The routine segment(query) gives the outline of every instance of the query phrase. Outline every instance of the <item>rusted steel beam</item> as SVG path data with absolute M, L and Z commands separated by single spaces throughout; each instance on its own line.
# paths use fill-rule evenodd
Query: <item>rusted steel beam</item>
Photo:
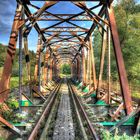
M 87 86 L 88 82 L 88 49 L 86 47 L 85 51 L 86 50 L 85 60 L 86 70 L 86 79 L 85 83 Z
M 54 18 L 45 18 L 41 17 L 43 18 L 38 18 L 37 22 L 38 21 L 62 21 L 60 19 Z M 74 19 L 69 20 L 72 21 L 80 21 L 78 22 L 83 21 L 94 21 L 91 19 L 87 19 L 89 18 L 85 19 L 87 18 L 83 19 L 74 18 Z
M 124 105 L 125 104 L 121 103 L 113 114 L 110 114 L 111 117 L 113 121 L 118 119 L 120 112 L 124 109 Z
M 38 33 L 39 34 L 42 36 L 43 43 L 44 42 L 48 41 L 47 40 L 43 33 L 43 31 L 42 33 L 39 26 L 35 21 L 34 26 L 34 27 Z M 23 5 L 25 12 L 26 16 L 28 17 L 30 22 L 32 22 L 32 18 L 29 18 L 33 15 L 32 14 L 29 9 L 27 5 L 25 4 Z M 51 54 L 52 52 L 52 51 L 50 47 L 48 46 L 50 50 Z M 46 48 L 42 47 L 44 48 L 40 51 L 42 51 Z M 53 56 L 55 57 L 54 53 Z
M 67 35 L 59 34 L 59 38 L 61 36 L 62 37 L 66 36 L 67 37 L 74 37 L 71 35 Z M 78 35 L 79 37 L 82 36 L 82 38 L 84 34 L 85 35 L 87 33 L 82 33 Z M 53 36 L 49 33 L 43 33 L 49 36 Z
M 80 66 L 80 57 L 78 57 L 77 60 L 77 68 L 78 80 L 79 82 L 81 80 L 81 76 L 80 71 L 81 73 Z
M 59 30 L 57 29 L 56 28 L 55 32 L 65 32 L 63 33 L 68 32 L 77 32 L 81 33 L 84 32 L 86 33 L 90 30 L 86 29 L 88 30 L 79 29 L 77 30 L 71 29 L 64 29 L 66 30 L 60 29 Z M 55 31 L 51 28 L 52 29 L 44 30 L 46 31 L 42 30 L 43 34 L 44 33 L 54 32 Z
M 86 84 L 89 84 L 90 80 L 89 82 L 90 76 L 90 49 L 87 49 L 87 77 Z M 88 43 L 89 45 L 89 42 Z
M 101 87 L 102 83 L 102 78 L 104 66 L 105 53 L 107 44 L 107 32 L 103 31 L 102 45 L 101 51 L 100 62 L 100 67 L 98 80 L 97 89 L 97 98 L 100 98 L 100 92 L 99 91 Z M 105 24 L 105 29 L 107 29 L 107 27 Z
M 82 49 L 82 76 L 83 74 L 82 79 L 84 85 L 86 81 L 86 66 L 85 62 L 86 64 L 85 59 L 84 46 Z
M 28 41 L 27 36 L 25 36 L 23 37 L 24 43 L 24 48 L 25 60 L 26 62 L 27 74 L 29 82 L 31 81 L 31 77 L 30 64 L 30 60 L 28 46 Z
M 60 42 L 66 42 L 64 41 L 68 42 L 69 44 L 70 40 L 69 43 L 68 40 L 76 38 L 76 36 L 74 34 L 73 36 L 65 38 L 63 38 L 59 40 L 49 43 L 48 45 L 50 45 Z M 75 43 L 80 44 L 82 44 L 82 41 L 81 43 L 77 42 Z M 80 35 L 82 35 L 86 34 L 84 33 L 82 34 Z M 59 36 L 58 38 L 60 38 Z
M 41 51 L 42 45 L 42 38 L 40 34 L 38 37 L 38 42 L 36 56 L 36 61 L 34 73 L 34 80 L 37 81 L 38 73 L 39 64 L 38 66 L 39 63 L 39 59 Z
M 0 116 L 0 122 L 9 128 L 10 128 L 11 132 L 12 131 L 16 134 L 20 136 L 22 135 L 21 131 L 13 125 L 11 124 L 3 118 Z
M 110 29 L 109 27 L 107 31 L 108 35 L 108 90 L 107 99 L 107 103 L 110 104 L 111 100 L 111 94 L 110 96 L 111 92 L 111 47 L 110 49 L 111 45 L 110 42 L 111 44 L 110 40 L 111 42 L 110 37 L 111 37 L 110 34 Z
M 83 2 L 78 2 L 78 3 L 77 2 L 73 2 L 77 6 L 83 10 L 87 13 L 87 16 L 89 16 L 89 18 L 91 18 L 97 24 L 97 26 L 100 26 L 104 30 L 104 28 L 103 25 L 99 21 L 102 21 L 103 23 L 108 24 L 106 21 L 104 21 L 101 17 L 93 12 L 92 10 L 90 10 L 86 6 L 85 4 L 83 4 Z M 95 15 L 93 16 L 93 15 Z M 96 16 L 94 17 L 94 16 Z
M 57 23 L 53 25 L 46 28 L 45 29 L 45 30 L 49 30 L 48 29 L 61 24 L 70 20 L 78 16 L 83 14 L 84 13 L 86 12 L 84 11 L 82 12 L 81 12 L 77 14 L 74 14 L 76 15 L 69 17 L 71 18 L 64 19 L 64 20 Z M 91 10 L 96 9 L 94 8 L 101 5 L 99 3 L 98 5 L 91 8 L 89 9 Z
M 10 84 L 10 80 L 12 71 L 12 67 L 13 61 L 15 54 L 16 50 L 16 46 L 18 35 L 18 25 L 20 21 L 22 9 L 22 5 L 18 4 L 17 7 L 13 23 L 12 28 L 12 29 L 11 33 L 8 47 L 5 61 L 2 75 L 0 83 L 0 102 L 3 102 L 7 99 L 9 92 L 10 91 L 6 89 L 9 89 Z M 3 92 L 4 91 L 6 92 Z
M 84 108 L 80 101 L 80 100 L 77 95 L 76 95 L 74 90 L 70 84 L 68 84 L 68 85 L 72 99 L 73 99 L 73 103 L 74 101 L 76 105 L 77 104 L 79 111 L 80 109 L 81 116 L 83 119 L 83 120 L 87 122 L 87 127 L 89 128 L 89 132 L 92 136 L 91 139 L 98 140 L 100 140 L 100 138 L 97 134 L 94 128 L 93 127 L 92 123 L 90 121 Z
M 38 72 L 38 67 L 39 57 L 40 57 L 43 46 L 42 43 L 42 37 L 40 33 L 39 35 L 38 44 L 36 56 L 36 62 L 34 75 L 34 79 L 36 82 L 37 78 Z M 54 33 L 53 35 L 49 37 L 47 41 L 45 42 L 46 44 L 44 45 L 48 45 L 48 44 L 54 37 L 58 35 L 58 33 Z
M 47 1 L 49 2 L 45 2 L 43 6 L 39 9 L 37 9 L 39 10 L 32 15 L 35 17 L 33 21 L 32 22 L 33 25 L 35 21 L 36 23 L 36 19 L 37 19 L 41 16 L 43 12 L 57 3 L 57 1 Z
M 122 125 L 131 118 L 135 117 L 134 116 L 140 112 L 140 107 L 137 108 L 137 109 L 133 111 L 128 115 L 126 116 L 122 119 L 115 125 L 109 129 L 109 132 L 113 132 L 114 130 Z
M 126 72 L 123 58 L 122 54 L 121 47 L 119 39 L 119 35 L 118 34 L 116 22 L 113 8 L 111 5 L 108 9 L 108 13 L 110 25 L 111 32 L 113 43 L 114 50 L 116 58 L 117 65 L 118 69 L 119 76 L 121 89 L 122 90 L 122 94 L 125 108 L 127 115 L 131 113 L 133 109 L 132 108 L 132 103 L 131 94 L 129 88 Z
M 52 81 L 52 78 L 53 74 L 52 76 L 53 72 L 53 58 L 50 58 L 50 62 L 49 71 L 49 80 Z
M 81 2 L 77 3 L 75 3 L 77 6 L 86 11 L 88 15 L 91 15 L 90 17 L 93 19 L 96 19 L 92 17 L 94 16 L 91 16 L 94 15 L 96 17 L 97 21 L 99 20 L 108 25 L 108 21 L 107 23 L 106 21 L 102 19 L 103 18 L 93 12 L 92 10 L 89 10 L 89 8 L 86 8 L 88 7 Z M 100 23 L 100 25 L 101 25 L 101 24 Z
M 61 17 L 55 14 L 51 13 L 47 11 L 43 11 L 46 13 L 50 15 L 55 17 L 61 21 L 65 20 L 65 17 L 64 19 Z M 68 21 L 65 21 L 68 23 L 76 27 L 82 29 L 86 29 L 72 22 Z M 30 4 L 31 6 L 37 9 L 41 9 L 40 8 L 32 4 Z M 52 25 L 51 28 L 53 27 Z M 74 15 L 73 14 L 73 16 L 74 16 Z M 70 18 L 70 17 L 69 16 L 69 18 Z
M 86 46 L 87 46 L 86 43 L 83 38 L 79 37 L 76 32 L 70 32 L 73 36 L 77 37 L 77 38 L 79 41 L 81 43 Z
M 93 80 L 94 88 L 95 91 L 97 89 L 97 85 L 96 72 L 95 64 L 94 51 L 92 44 L 92 36 L 91 34 L 90 39 L 89 43 L 91 44 L 89 44 L 91 51 L 91 72 Z
M 23 45 L 23 26 L 19 28 L 19 52 L 18 50 L 19 54 L 18 58 L 19 68 L 19 84 L 18 82 L 19 86 L 19 101 L 23 100 L 22 99 L 22 83 L 23 79 L 22 70 L 22 59 L 23 51 L 22 53 Z M 21 21 L 22 20 L 24 19 L 24 10 L 22 9 Z M 20 110 L 21 112 L 21 107 L 19 108 Z
M 35 125 L 34 126 L 32 131 L 27 139 L 29 140 L 33 140 L 37 138 L 37 135 L 39 131 L 41 128 L 41 124 L 44 120 L 44 119 L 48 117 L 50 111 L 53 105 L 57 95 L 58 90 L 59 92 L 60 86 L 61 85 L 57 85 L 57 86 L 53 91 L 49 99 L 50 99 L 48 102 L 47 106 L 46 107 L 40 117 L 37 121 Z M 61 84 L 61 81 L 60 82 Z
M 92 57 L 91 47 L 90 49 L 91 42 L 89 40 L 89 49 L 90 47 L 89 51 L 89 59 L 90 57 L 89 64 L 89 70 L 90 68 L 89 75 L 89 89 L 93 88 L 92 87 L 93 82 L 92 77 L 92 59 L 91 55 Z
M 78 27 L 68 26 L 56 26 L 58 27 L 53 27 L 50 29 L 64 29 L 62 28 L 71 29 L 80 29 Z M 86 28 L 81 28 L 84 30 L 89 30 Z M 41 30 L 42 32 L 44 28 L 42 28 Z
M 74 16 L 76 14 L 57 14 L 59 13 L 55 14 L 55 16 L 61 16 L 59 17 L 63 16 L 67 16 L 65 17 L 70 16 Z M 51 16 L 50 13 L 49 14 L 46 10 L 47 13 L 42 14 L 42 16 L 48 16 L 46 17 Z M 87 18 L 86 16 L 88 16 L 86 14 L 83 14 L 79 16 L 85 17 L 84 16 Z M 52 14 L 52 13 L 51 12 L 51 14 Z
M 45 64 L 44 73 L 44 85 L 47 84 L 48 84 L 48 61 L 50 54 L 49 55 L 49 50 L 47 48 L 46 51 L 45 62 L 44 66 Z
M 93 23 L 93 24 L 86 36 L 84 40 L 86 43 L 88 41 L 90 36 L 96 27 L 97 25 L 97 23 Z M 101 17 L 105 14 L 106 6 L 107 5 L 103 5 L 98 15 Z M 81 51 L 82 47 L 84 46 L 82 44 L 78 51 Z M 73 60 L 74 61 L 77 56 L 77 54 L 76 54 Z M 91 10 L 91 9 L 90 8 L 90 10 Z M 100 20 L 99 19 L 99 21 L 100 21 Z
M 78 53 L 81 57 L 81 53 L 73 46 L 69 46 L 74 49 L 74 52 L 75 50 L 77 54 Z

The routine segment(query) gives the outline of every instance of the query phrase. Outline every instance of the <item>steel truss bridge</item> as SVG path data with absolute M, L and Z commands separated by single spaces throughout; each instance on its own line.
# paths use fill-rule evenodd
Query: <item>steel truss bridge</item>
M 108 114 L 113 121 L 119 119 L 121 111 L 124 111 L 126 115 L 121 118 L 122 119 L 118 124 L 113 126 L 110 130 L 112 132 L 115 128 L 120 126 L 130 118 L 136 116 L 137 123 L 134 125 L 137 133 L 139 130 L 139 119 L 138 114 L 140 109 L 138 106 L 134 108 L 132 104 L 133 100 L 129 89 L 127 76 L 120 44 L 114 12 L 112 4 L 114 0 L 106 0 L 68 1 L 58 0 L 60 1 L 34 0 L 17 0 L 17 7 L 15 13 L 5 60 L 0 83 L 0 102 L 3 103 L 9 98 L 10 93 L 10 81 L 14 58 L 16 53 L 17 43 L 19 44 L 19 80 L 18 95 L 19 99 L 23 104 L 23 95 L 32 105 L 27 106 L 22 104 L 20 107 L 23 111 L 26 106 L 30 111 L 29 106 L 33 107 L 38 106 L 33 102 L 37 96 L 41 101 L 42 110 L 39 117 L 32 125 L 32 129 L 25 135 L 21 130 L 10 123 L 1 116 L 0 121 L 11 129 L 19 136 L 24 137 L 31 140 L 36 139 L 38 134 L 41 140 L 45 137 L 45 131 L 39 132 L 41 126 L 44 119 L 49 125 L 49 121 L 47 120 L 50 116 L 53 106 L 62 105 L 62 108 L 58 106 L 58 112 L 63 110 L 67 115 L 69 114 L 71 122 L 72 124 L 72 117 L 71 113 L 65 111 L 70 110 L 69 106 L 70 106 L 69 100 L 71 100 L 76 112 L 75 116 L 80 116 L 76 118 L 80 123 L 80 129 L 83 134 L 84 139 L 88 139 L 88 134 L 84 128 L 82 123 L 82 119 L 86 120 L 89 134 L 91 139 L 101 139 L 95 127 L 90 121 L 86 109 L 83 104 L 88 104 L 87 100 L 91 101 L 93 106 L 98 106 L 97 102 L 105 102 L 100 106 L 108 106 L 112 109 L 112 103 L 117 102 L 117 106 L 114 111 Z M 111 88 L 111 73 L 110 68 L 111 58 L 110 54 L 112 45 L 113 46 L 119 79 L 120 88 L 121 90 L 120 94 L 115 94 Z M 36 48 L 36 63 L 34 67 L 34 76 L 32 76 L 31 69 L 30 52 L 29 54 L 30 46 L 28 46 L 29 36 L 33 28 L 36 30 L 38 35 L 38 42 Z M 94 31 L 99 32 L 102 38 L 102 43 L 100 57 L 100 61 L 99 76 L 97 77 L 95 54 L 93 42 L 94 36 Z M 22 68 L 23 54 L 22 49 L 24 49 L 24 53 L 26 64 L 28 83 L 30 94 L 23 93 L 22 78 Z M 59 3 L 70 3 L 82 12 L 76 12 L 72 10 L 68 13 L 66 13 L 63 6 L 59 8 L 63 13 L 49 12 L 51 8 L 55 7 Z M 69 64 L 71 69 L 71 77 L 62 79 L 60 77 L 60 67 L 65 63 Z M 103 75 L 105 59 L 106 54 L 107 55 L 108 67 L 106 90 L 103 90 Z M 77 133 L 66 128 L 66 130 L 70 133 L 67 139 L 74 139 L 73 135 Z M 53 133 L 53 139 L 64 139 L 65 134 L 58 135 Z M 57 123 L 60 121 L 62 116 L 59 114 L 57 115 L 58 121 L 54 127 L 54 129 L 59 130 Z M 62 93 L 59 105 L 56 100 L 58 92 L 62 92 Z M 84 99 L 78 96 L 84 93 Z M 69 124 L 69 120 L 67 120 L 65 124 Z M 45 126 L 43 130 L 49 130 Z M 91 4 L 89 8 L 87 2 Z M 63 105 L 68 103 L 68 105 L 64 106 Z M 47 24 L 48 22 L 53 24 Z M 117 96 L 117 99 L 113 98 Z M 64 131 L 62 129 L 60 133 Z

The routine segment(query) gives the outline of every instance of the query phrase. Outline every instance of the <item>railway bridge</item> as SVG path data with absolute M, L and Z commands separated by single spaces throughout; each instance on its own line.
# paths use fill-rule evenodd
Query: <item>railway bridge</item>
M 42 139 L 65 140 L 84 139 L 88 140 L 95 139 L 95 140 L 104 139 L 103 134 L 105 133 L 111 136 L 115 135 L 116 131 L 121 135 L 125 133 L 130 136 L 134 137 L 139 135 L 140 130 L 139 111 L 140 111 L 139 102 L 132 99 L 130 91 L 119 39 L 113 6 L 113 0 L 96 0 L 78 1 L 76 0 L 68 1 L 58 0 L 60 1 L 34 0 L 17 0 L 17 7 L 15 13 L 8 46 L 0 82 L 0 101 L 1 105 L 0 110 L 0 119 L 1 125 L 0 134 L 7 139 L 16 139 L 35 140 Z M 10 88 L 10 82 L 12 75 L 13 62 L 16 54 L 18 54 L 19 62 L 18 87 L 13 89 Z M 111 71 L 111 55 L 113 52 L 116 63 L 116 67 L 119 81 L 119 92 L 114 90 L 112 86 Z M 32 63 L 30 51 L 29 40 L 30 33 L 35 29 L 38 37 L 35 55 L 35 63 Z M 95 47 L 96 40 L 95 37 L 95 32 L 99 34 L 101 38 L 101 44 L 98 59 L 94 57 L 97 53 Z M 11 110 L 7 102 L 11 97 L 16 100 L 9 105 L 13 106 L 15 102 L 19 105 L 16 109 Z M 8 116 L 8 110 L 16 118 L 17 116 L 17 122 L 11 121 L 4 116 Z M 61 68 L 65 69 L 65 64 L 69 69 L 70 73 L 65 75 L 62 72 Z M 27 81 L 25 85 L 23 82 L 23 77 L 26 77 Z M 106 76 L 105 83 L 103 76 L 105 70 L 106 72 Z M 96 66 L 96 61 L 100 61 L 100 65 Z M 34 36 L 31 36 L 30 39 L 35 40 Z M 26 75 L 22 76 L 24 71 L 26 71 Z M 23 65 L 25 65 L 26 69 L 23 69 Z M 62 11 L 57 13 L 58 9 Z M 105 68 L 105 62 L 107 65 Z

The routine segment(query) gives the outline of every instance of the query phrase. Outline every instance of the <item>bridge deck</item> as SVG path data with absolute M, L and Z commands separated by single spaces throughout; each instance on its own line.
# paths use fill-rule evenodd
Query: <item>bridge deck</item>
M 70 140 L 74 140 L 75 136 L 74 128 L 73 123 L 71 108 L 70 104 L 70 100 L 68 91 L 68 87 L 65 83 L 62 87 L 62 89 L 61 94 L 62 92 L 61 100 L 59 105 L 59 109 L 58 110 L 56 123 L 53 136 L 53 140 L 67 140 L 65 139 Z

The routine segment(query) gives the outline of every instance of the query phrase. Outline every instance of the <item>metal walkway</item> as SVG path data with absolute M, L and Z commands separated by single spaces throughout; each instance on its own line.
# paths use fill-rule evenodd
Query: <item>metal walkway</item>
M 53 136 L 53 140 L 74 140 L 75 136 L 73 122 L 71 110 L 70 104 L 70 100 L 68 91 L 68 87 L 65 83 L 62 87 L 62 89 L 61 94 L 62 92 L 61 100 L 59 105 L 59 109 L 58 110 L 56 123 Z

